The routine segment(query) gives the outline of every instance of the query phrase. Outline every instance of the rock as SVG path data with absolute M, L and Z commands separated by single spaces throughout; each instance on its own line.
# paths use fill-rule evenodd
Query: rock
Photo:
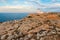
M 31 14 L 24 18 L 20 20 L 16 20 L 12 21 L 4 22 L 0 24 L 0 40 L 60 40 L 60 13 L 48 13 L 50 12 L 46 13 L 43 12 L 43 14 Z

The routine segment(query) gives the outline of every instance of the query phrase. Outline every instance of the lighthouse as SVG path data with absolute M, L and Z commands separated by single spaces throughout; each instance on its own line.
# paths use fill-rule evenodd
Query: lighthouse
M 39 9 L 41 8 L 38 8 L 37 10 L 37 14 L 38 13 L 40 14 L 45 13 Z

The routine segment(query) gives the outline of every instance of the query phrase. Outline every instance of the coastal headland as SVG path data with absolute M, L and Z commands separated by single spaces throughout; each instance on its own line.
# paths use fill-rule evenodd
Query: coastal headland
M 50 12 L 46 13 L 40 13 L 30 14 L 22 19 L 19 20 L 9 21 L 1 23 L 0 24 L 0 40 L 60 40 L 60 13 L 54 12 Z

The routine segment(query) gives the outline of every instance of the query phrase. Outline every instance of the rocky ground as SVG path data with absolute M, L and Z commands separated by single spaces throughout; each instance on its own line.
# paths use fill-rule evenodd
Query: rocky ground
M 4 22 L 0 24 L 0 40 L 60 40 L 60 14 L 58 13 L 45 13 L 41 14 L 31 14 L 24 18 L 20 20 L 16 20 L 12 21 Z

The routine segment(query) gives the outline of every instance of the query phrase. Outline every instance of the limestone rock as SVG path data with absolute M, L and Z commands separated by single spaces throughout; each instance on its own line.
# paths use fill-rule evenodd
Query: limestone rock
M 4 22 L 0 24 L 0 40 L 60 40 L 60 14 L 58 13 L 45 13 L 41 14 L 31 14 L 24 18 L 20 20 L 16 20 L 12 21 Z

